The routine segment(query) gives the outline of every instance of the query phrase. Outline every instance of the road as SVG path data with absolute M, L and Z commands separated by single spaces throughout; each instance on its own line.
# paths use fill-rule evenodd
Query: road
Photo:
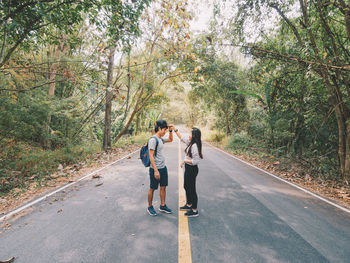
M 0 235 L 0 261 L 15 256 L 15 263 L 80 262 L 167 262 L 281 262 L 350 262 L 350 214 L 248 165 L 243 163 L 216 149 L 207 145 L 203 146 L 204 159 L 200 164 L 197 182 L 199 217 L 185 219 L 189 230 L 181 234 L 179 228 L 179 218 L 184 216 L 178 212 L 179 186 L 179 156 L 179 142 L 175 140 L 165 146 L 166 161 L 169 172 L 169 186 L 167 190 L 167 205 L 174 210 L 174 214 L 159 214 L 155 217 L 150 217 L 146 212 L 149 181 L 147 169 L 142 166 L 137 153 L 100 171 L 101 179 L 93 179 L 89 177 L 35 204 L 23 216 L 8 222 L 12 226 Z M 154 201 L 154 207 L 159 208 L 159 191 L 156 191 Z M 179 244 L 183 244 L 188 249 L 178 250 Z M 181 243 L 188 236 L 189 242 Z M 184 190 L 180 184 L 180 193 Z M 95 185 L 104 182 L 99 186 Z

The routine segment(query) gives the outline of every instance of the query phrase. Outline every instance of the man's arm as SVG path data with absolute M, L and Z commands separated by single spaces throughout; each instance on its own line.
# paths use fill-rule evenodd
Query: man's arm
M 168 128 L 169 126 L 169 135 L 167 140 L 162 140 L 166 143 L 168 143 L 173 141 L 173 132 L 170 131 L 173 131 L 174 127 L 173 125 L 169 125 Z
M 155 163 L 154 156 L 155 150 L 149 149 L 149 157 L 152 168 L 153 166 L 154 171 L 154 175 L 157 180 L 160 180 L 160 174 L 157 168 Z
M 172 142 L 173 140 L 173 134 L 172 130 L 170 131 L 169 129 L 169 135 L 168 142 Z

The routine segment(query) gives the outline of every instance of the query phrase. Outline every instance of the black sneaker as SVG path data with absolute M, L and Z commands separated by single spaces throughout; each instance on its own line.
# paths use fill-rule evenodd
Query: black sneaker
M 199 216 L 198 209 L 195 213 L 193 210 L 191 210 L 187 212 L 183 215 L 190 217 L 195 217 Z
M 150 216 L 157 216 L 157 214 L 153 206 L 151 206 L 147 208 L 147 212 L 148 212 Z
M 172 210 L 165 205 L 164 206 L 160 206 L 159 211 L 169 214 L 173 213 L 172 212 Z
M 191 207 L 186 204 L 187 205 L 185 205 L 181 207 L 180 208 L 181 211 L 190 211 L 191 209 Z

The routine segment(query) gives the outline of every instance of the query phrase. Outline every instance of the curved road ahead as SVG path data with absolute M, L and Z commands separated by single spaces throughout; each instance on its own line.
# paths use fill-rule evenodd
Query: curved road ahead
M 326 262 L 350 262 L 350 214 L 248 165 L 243 163 L 216 149 L 206 145 L 203 148 L 204 159 L 201 163 L 197 180 L 197 189 L 199 197 L 199 217 L 186 219 L 178 212 L 179 184 L 178 175 L 183 173 L 178 169 L 179 159 L 179 144 L 176 139 L 165 146 L 166 161 L 169 172 L 169 186 L 167 192 L 167 205 L 175 211 L 172 215 L 160 214 L 151 218 L 146 211 L 149 182 L 147 169 L 142 166 L 137 153 L 110 166 L 99 172 L 103 185 L 97 186 L 98 180 L 89 177 L 33 205 L 29 212 L 16 220 L 10 221 L 11 227 L 0 235 L 0 261 L 15 256 L 15 263 L 79 262 L 90 263 L 105 262 L 109 263 L 120 262 L 197 262 Z M 159 191 L 156 191 L 153 205 L 158 209 L 159 205 Z M 179 216 L 188 227 L 179 226 Z M 180 184 L 180 198 L 183 190 Z

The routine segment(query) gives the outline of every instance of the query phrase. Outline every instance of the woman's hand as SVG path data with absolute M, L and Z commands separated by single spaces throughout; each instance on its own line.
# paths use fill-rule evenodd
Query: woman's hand
M 182 161 L 180 165 L 180 166 L 182 169 L 184 165 L 184 161 Z

